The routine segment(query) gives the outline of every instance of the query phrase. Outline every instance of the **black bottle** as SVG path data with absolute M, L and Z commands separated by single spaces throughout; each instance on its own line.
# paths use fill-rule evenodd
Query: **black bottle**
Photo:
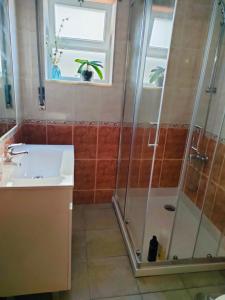
M 149 262 L 156 261 L 158 249 L 158 244 L 157 237 L 154 235 L 152 239 L 150 241 L 149 245 L 148 260 Z

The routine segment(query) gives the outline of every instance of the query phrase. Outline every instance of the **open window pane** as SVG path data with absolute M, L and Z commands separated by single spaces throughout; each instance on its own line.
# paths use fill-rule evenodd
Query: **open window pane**
M 150 42 L 150 47 L 166 48 L 168 49 L 170 45 L 170 43 L 172 32 L 172 20 L 165 19 L 161 18 L 155 18 L 154 20 L 151 37 Z
M 92 52 L 76 50 L 65 50 L 64 48 L 63 52 L 59 65 L 61 72 L 61 76 L 67 78 L 81 79 L 80 78 L 80 74 L 77 73 L 78 67 L 79 69 L 80 64 L 74 62 L 74 60 L 78 58 L 81 59 L 93 60 L 97 61 L 101 61 L 103 66 L 103 69 L 101 69 L 103 73 L 103 81 L 105 78 L 105 74 L 106 54 L 104 53 Z M 95 71 L 94 74 L 93 80 L 98 80 L 99 78 Z
M 105 22 L 106 12 L 102 10 L 88 9 L 88 8 L 72 6 L 55 4 L 55 32 L 56 36 L 58 35 L 60 26 L 62 24 L 62 20 L 69 17 L 68 21 L 64 22 L 63 27 L 60 33 L 60 37 L 80 39 L 83 40 L 104 41 Z

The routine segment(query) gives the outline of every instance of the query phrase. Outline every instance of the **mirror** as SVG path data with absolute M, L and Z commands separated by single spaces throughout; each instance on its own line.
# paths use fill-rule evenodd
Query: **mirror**
M 16 125 L 16 110 L 14 92 L 13 77 L 12 56 L 11 47 L 10 32 L 9 17 L 8 0 L 0 0 L 0 138 Z

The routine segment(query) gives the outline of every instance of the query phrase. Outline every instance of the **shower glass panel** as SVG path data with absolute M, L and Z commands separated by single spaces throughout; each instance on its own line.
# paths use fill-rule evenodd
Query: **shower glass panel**
M 221 25 L 221 21 L 216 27 L 217 32 L 219 37 L 217 47 L 218 57 L 217 61 L 219 66 L 215 68 L 214 93 L 209 105 L 208 114 L 208 118 L 205 125 L 206 131 L 205 135 L 208 142 L 208 147 L 206 153 L 210 159 L 214 149 L 214 154 L 209 176 L 207 176 L 206 170 L 202 169 L 202 175 L 200 180 L 200 184 L 206 187 L 205 194 L 202 190 L 202 196 L 198 204 L 200 208 L 202 207 L 201 223 L 200 224 L 194 253 L 194 257 L 207 257 L 225 256 L 224 234 L 225 224 L 225 191 L 225 166 L 224 162 L 225 150 L 224 140 L 225 136 L 225 122 L 224 118 L 225 110 L 225 90 L 224 86 L 225 76 L 225 67 L 222 63 L 225 59 L 225 39 L 224 34 L 225 24 Z M 218 13 L 218 20 L 219 18 L 219 11 Z M 199 187 L 200 190 L 203 187 Z
M 124 216 L 125 207 L 126 199 L 126 192 L 128 177 L 129 166 L 129 162 L 131 150 L 133 126 L 134 113 L 135 107 L 135 99 L 137 83 L 139 76 L 139 64 L 141 52 L 143 24 L 144 8 L 144 0 L 138 0 L 132 2 L 130 6 L 130 15 L 129 20 L 130 26 L 127 50 L 127 71 L 125 95 L 124 108 L 124 116 L 121 131 L 120 150 L 119 154 L 120 158 L 118 166 L 117 187 L 116 196 L 120 209 L 122 215 Z
M 172 32 L 175 1 L 146 0 L 148 1 L 135 1 L 131 4 L 130 11 L 130 25 L 129 48 L 125 103 L 124 112 L 124 120 L 122 128 L 120 154 L 120 159 L 117 183 L 117 200 L 124 215 L 127 230 L 136 253 L 140 260 L 143 246 L 143 242 L 145 231 L 145 218 L 149 189 L 149 185 L 153 187 L 159 187 L 159 185 L 156 174 L 161 166 L 155 158 L 160 152 L 158 145 L 162 138 L 162 131 L 160 127 L 160 116 L 162 104 L 163 89 Z
M 176 216 L 170 248 L 169 259 L 211 258 L 220 255 L 224 252 L 224 239 L 223 234 L 224 230 L 225 196 L 223 184 L 221 180 L 225 148 L 223 142 L 225 104 L 224 99 L 225 89 L 224 91 L 225 70 L 223 62 L 225 58 L 224 35 L 224 21 L 222 11 L 225 7 L 221 1 L 215 1 L 214 3 L 203 65 L 201 78 L 199 83 L 197 95 L 197 107 L 193 122 L 193 131 L 189 150 L 187 154 L 187 163 L 184 170 L 184 181 L 179 196 Z
M 163 167 L 163 154 L 165 145 L 166 129 L 162 123 L 161 116 L 164 99 L 164 93 L 167 77 L 166 77 L 170 46 L 172 35 L 173 23 L 175 11 L 175 1 L 160 1 L 156 0 L 152 2 L 151 11 L 148 22 L 148 43 L 145 61 L 144 76 L 142 86 L 142 91 L 139 104 L 137 116 L 137 129 L 142 137 L 142 148 L 140 152 L 140 163 L 138 189 L 136 191 L 131 189 L 132 196 L 137 198 L 130 202 L 130 207 L 133 208 L 133 212 L 139 211 L 139 219 L 133 214 L 133 218 L 136 228 L 144 231 L 140 236 L 142 239 L 140 261 L 144 263 L 148 262 L 149 243 L 153 236 L 157 237 L 159 243 L 157 260 L 165 258 L 165 250 L 170 239 L 171 226 L 174 214 L 170 214 L 171 218 L 167 218 L 167 215 L 162 208 L 168 202 L 167 192 L 171 193 L 170 189 L 165 188 L 161 180 L 161 171 Z M 141 228 L 140 224 L 143 224 Z
M 171 0 L 140 0 L 131 2 L 130 11 L 130 29 L 127 62 L 127 75 L 123 125 L 121 131 L 120 158 L 119 163 L 116 194 L 113 200 L 118 218 L 128 249 L 135 272 L 139 276 L 187 271 L 196 271 L 198 267 L 194 262 L 201 262 L 200 270 L 206 270 L 209 263 L 218 262 L 211 269 L 218 269 L 224 264 L 225 250 L 225 92 L 224 84 L 225 80 L 225 3 L 221 0 L 195 0 L 191 1 Z M 157 237 L 158 244 L 157 253 L 153 260 L 149 258 L 150 242 L 153 236 Z

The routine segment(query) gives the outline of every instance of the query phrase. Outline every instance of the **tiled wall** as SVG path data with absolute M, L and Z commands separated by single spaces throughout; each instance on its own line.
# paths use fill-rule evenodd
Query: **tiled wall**
M 0 137 L 2 136 L 6 133 L 16 125 L 16 121 L 14 120 L 0 120 Z
M 188 131 L 187 128 L 164 126 L 160 128 L 158 146 L 156 152 L 156 159 L 154 165 L 152 187 L 177 187 L 179 182 L 180 174 L 185 148 Z M 153 148 L 148 147 L 148 139 L 150 143 L 154 143 L 155 139 L 155 129 L 151 128 L 137 127 L 134 138 L 134 148 L 132 154 L 129 184 L 130 187 L 134 187 L 145 188 L 149 186 L 150 172 L 152 166 L 153 152 Z M 128 172 L 131 138 L 131 127 L 124 127 L 122 134 L 121 159 L 119 167 L 118 184 L 118 188 L 122 188 L 126 186 Z
M 0 122 L 0 136 L 4 135 L 8 130 L 8 123 L 6 122 Z
M 46 111 L 40 111 L 38 105 L 38 79 L 36 55 L 35 10 L 35 5 L 34 0 L 21 0 L 16 2 L 16 7 L 19 49 L 20 71 L 20 77 L 23 115 L 24 119 L 54 120 L 65 121 L 91 121 L 120 122 L 124 98 L 124 86 L 127 37 L 128 36 L 129 0 L 118 1 L 118 5 L 116 29 L 113 82 L 112 86 L 100 86 L 80 85 L 63 82 L 46 81 Z M 211 0 L 195 0 L 185 1 L 179 0 L 175 17 L 175 23 L 172 37 L 171 52 L 169 59 L 167 79 L 165 85 L 164 101 L 162 111 L 162 119 L 163 123 L 179 123 L 181 124 L 190 122 L 195 96 L 195 90 L 199 77 L 202 55 L 202 50 L 205 45 L 205 40 L 208 28 L 208 24 L 211 11 Z M 158 115 L 158 105 L 154 105 L 159 102 L 158 91 L 144 89 L 141 102 L 141 122 L 145 122 L 149 117 Z
M 164 94 L 161 119 L 163 123 L 172 123 L 186 124 L 190 123 L 191 119 L 196 89 L 199 79 L 203 56 L 211 13 L 213 1 L 209 0 L 186 0 L 188 1 L 178 0 L 177 5 L 171 44 Z
M 32 144 L 73 144 L 75 147 L 75 176 L 74 199 L 74 203 L 95 203 L 110 202 L 115 188 L 116 183 L 118 152 L 119 147 L 120 123 L 110 123 L 94 122 L 90 123 L 84 122 L 70 122 L 66 123 L 38 121 L 31 121 L 27 120 L 22 125 L 22 132 L 17 141 Z M 170 127 L 167 126 L 160 129 L 159 145 L 157 151 L 153 183 L 153 187 L 168 187 L 177 186 L 178 184 L 185 146 L 187 133 L 187 129 Z M 149 128 L 139 127 L 135 139 L 135 147 L 131 166 L 132 170 L 130 181 L 131 187 L 148 187 L 150 171 L 153 153 L 151 148 L 147 147 L 149 129 L 151 136 L 150 140 L 154 139 L 154 128 Z M 130 127 L 125 127 L 124 131 L 126 136 L 122 149 L 119 177 L 119 186 L 122 187 L 126 186 L 128 173 L 130 140 L 132 131 Z
M 18 0 L 16 4 L 17 25 L 18 31 L 20 78 L 23 119 L 30 119 L 68 121 L 89 121 L 120 122 L 121 118 L 124 96 L 124 84 L 128 29 L 129 7 L 129 0 L 118 1 L 117 10 L 114 59 L 113 74 L 113 80 L 112 85 L 78 84 L 71 82 L 65 82 L 45 81 L 46 97 L 46 111 L 40 111 L 38 104 L 38 88 L 39 84 L 38 77 L 37 54 L 36 35 L 35 12 L 35 0 Z
M 38 105 L 37 86 L 38 88 L 37 62 L 33 59 L 36 55 L 35 9 L 34 0 L 21 0 L 16 3 L 17 26 L 18 30 L 20 70 L 19 69 L 22 101 L 23 118 L 45 120 L 41 123 L 24 123 L 23 128 L 23 140 L 28 143 L 75 143 L 77 150 L 76 154 L 75 193 L 75 200 L 80 203 L 109 201 L 115 186 L 117 156 L 119 136 L 119 125 L 113 126 L 104 122 L 120 122 L 124 96 L 124 81 L 129 9 L 129 0 L 118 1 L 113 82 L 112 86 L 101 86 L 79 85 L 66 83 L 46 82 L 46 111 L 40 111 Z M 201 56 L 208 24 L 209 8 L 209 1 L 192 0 L 188 1 L 178 1 L 177 11 L 173 33 L 171 54 L 169 61 L 163 108 L 162 119 L 164 123 L 181 123 L 180 127 L 175 128 L 169 127 L 161 128 L 160 137 L 154 171 L 153 186 L 177 186 L 179 178 L 186 138 L 187 130 L 181 127 L 183 123 L 188 123 L 191 116 L 194 96 L 193 92 L 198 80 Z M 148 187 L 150 169 L 152 161 L 152 150 L 147 147 L 148 128 L 140 127 L 135 138 L 135 147 L 131 162 L 131 185 L 141 187 Z M 148 121 L 150 115 L 155 116 L 154 109 L 149 100 L 154 98 L 147 93 L 140 118 L 140 122 Z M 123 153 L 120 165 L 119 182 L 123 187 L 127 181 L 128 155 Z M 59 124 L 53 124 L 47 120 L 74 121 L 75 123 Z M 76 123 L 83 120 L 97 123 Z M 129 140 L 122 148 L 129 148 Z M 196 28 L 194 36 L 192 28 Z
M 62 124 L 64 123 L 42 122 L 36 122 L 24 121 L 22 128 L 22 141 L 26 143 L 41 144 L 73 144 L 75 147 L 75 176 L 74 199 L 75 203 L 89 203 L 110 202 L 115 186 L 118 151 L 120 128 L 118 123 L 94 123 L 77 122 Z
M 216 148 L 216 141 L 214 137 L 206 136 L 202 136 L 200 140 L 199 149 L 200 153 L 206 153 L 209 159 L 207 163 L 203 163 L 199 161 L 193 160 L 189 160 L 186 175 L 184 186 L 184 191 L 189 198 L 194 202 L 199 209 L 203 209 L 204 214 L 207 216 L 220 231 L 224 230 L 225 226 L 225 217 L 224 219 L 225 211 L 225 145 L 223 141 L 219 142 Z M 213 161 L 213 155 L 215 151 L 215 157 Z M 205 202 L 203 201 L 205 196 Z

